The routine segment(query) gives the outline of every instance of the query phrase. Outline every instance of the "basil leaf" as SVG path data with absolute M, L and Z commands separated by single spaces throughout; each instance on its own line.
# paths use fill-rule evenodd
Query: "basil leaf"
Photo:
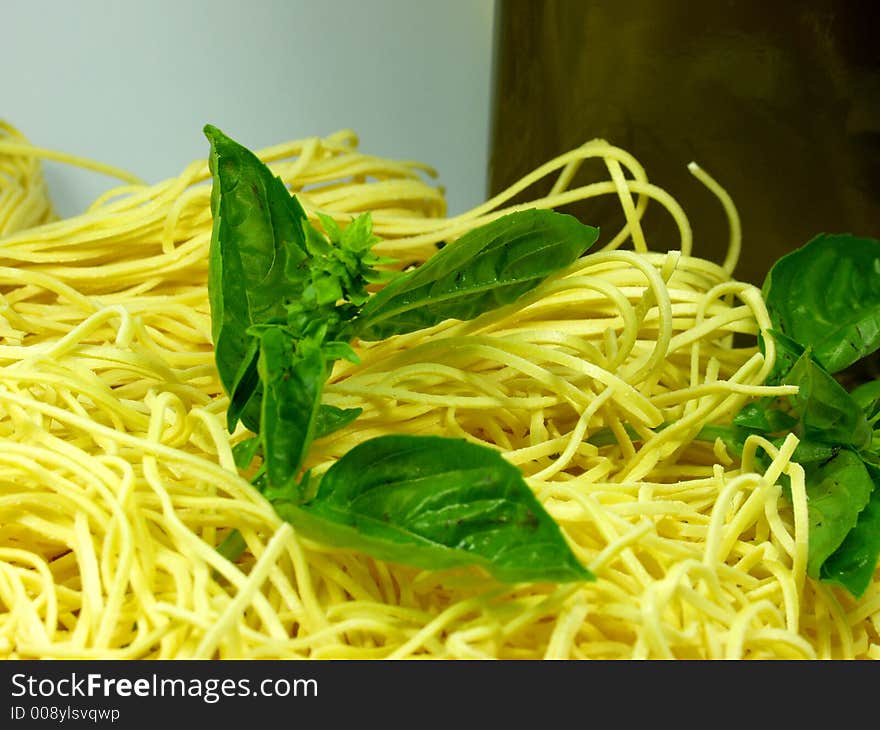
M 205 125 L 204 132 L 211 145 L 209 165 L 213 178 L 211 205 L 213 224 L 209 258 L 208 288 L 216 362 L 221 381 L 227 393 L 235 396 L 235 408 L 228 412 L 228 428 L 232 432 L 239 416 L 251 431 L 259 430 L 259 382 L 241 376 L 248 371 L 254 348 L 248 329 L 251 325 L 286 320 L 286 302 L 299 295 L 301 287 L 285 273 L 305 258 L 303 224 L 306 219 L 303 209 L 282 183 L 258 157 L 211 125 Z
M 233 529 L 217 547 L 217 551 L 228 560 L 234 562 L 241 556 L 247 547 L 246 541 L 238 529 Z
M 261 428 L 266 477 L 270 488 L 284 488 L 296 477 L 313 439 L 322 390 L 326 377 L 325 361 L 318 344 L 307 340 L 295 344 L 289 333 L 281 327 L 267 327 L 260 332 L 260 344 L 259 371 L 264 390 L 262 399 Z
M 253 436 L 242 441 L 233 447 L 232 452 L 235 463 L 238 468 L 242 470 L 247 469 L 253 462 L 259 452 L 262 443 L 259 436 Z
M 841 450 L 842 446 L 806 440 L 802 440 L 798 442 L 790 460 L 799 464 L 808 470 L 813 468 L 818 467 L 834 458 Z M 784 441 L 784 437 L 779 439 L 774 440 L 774 444 L 781 447 Z
M 347 426 L 359 417 L 363 410 L 362 408 L 357 408 L 343 409 L 327 404 L 322 404 L 319 409 L 317 414 L 314 439 L 318 439 Z
M 728 451 L 737 456 L 741 457 L 746 439 L 751 435 L 757 433 L 754 429 L 744 426 L 735 424 L 725 425 L 708 424 L 702 427 L 695 437 L 695 440 L 713 442 L 717 439 L 721 439 Z
M 733 419 L 733 425 L 765 433 L 776 433 L 793 429 L 798 424 L 798 419 L 777 407 L 775 398 L 763 398 L 757 401 L 745 405 Z
M 874 489 L 874 484 L 866 466 L 858 454 L 849 449 L 842 449 L 833 457 L 818 468 L 806 471 L 810 537 L 809 541 L 807 571 L 812 578 L 820 578 L 824 562 L 840 548 L 845 539 L 858 522 L 860 513 L 864 510 Z
M 836 583 L 848 590 L 854 597 L 859 598 L 863 595 L 873 578 L 880 554 L 880 487 L 880 469 L 868 465 L 867 470 L 872 480 L 874 487 L 867 505 L 859 514 L 855 527 L 849 532 L 841 545 L 821 566 L 820 575 L 823 580 Z
M 880 380 L 872 380 L 863 383 L 851 391 L 850 395 L 861 410 L 871 425 L 875 424 L 880 418 Z
M 795 412 L 800 418 L 802 434 L 806 439 L 848 446 L 860 449 L 871 443 L 871 432 L 863 413 L 851 396 L 834 378 L 810 357 L 810 353 L 806 352 L 797 361 L 792 369 L 783 379 L 786 384 L 797 385 L 800 392 L 790 397 Z
M 250 337 L 247 342 L 246 349 L 242 360 L 230 386 L 228 386 L 229 404 L 227 410 L 227 425 L 230 432 L 244 415 L 248 408 L 248 404 L 254 399 L 254 408 L 259 401 L 255 396 L 260 392 L 260 383 L 257 365 L 259 354 L 259 340 L 255 337 Z
M 304 534 L 326 544 L 363 551 L 380 559 L 434 569 L 473 564 L 481 566 L 502 582 L 593 580 L 592 574 L 578 562 L 557 525 L 539 503 L 517 469 L 494 450 L 459 439 L 430 436 L 392 435 L 374 438 L 351 449 L 322 476 L 315 498 L 301 506 L 289 501 L 273 502 L 276 512 Z
M 509 214 L 470 231 L 435 254 L 419 267 L 396 278 L 368 300 L 354 322 L 354 334 L 366 340 L 376 340 L 425 328 L 450 318 L 468 320 L 482 313 L 513 301 L 534 287 L 549 275 L 568 266 L 593 245 L 598 236 L 598 229 L 582 224 L 572 216 L 541 209 L 532 209 Z
M 763 286 L 763 293 L 774 327 L 804 347 L 811 347 L 818 362 L 829 372 L 833 374 L 856 362 L 880 347 L 880 241 L 843 234 L 821 234 L 800 248 L 782 257 L 771 267 Z

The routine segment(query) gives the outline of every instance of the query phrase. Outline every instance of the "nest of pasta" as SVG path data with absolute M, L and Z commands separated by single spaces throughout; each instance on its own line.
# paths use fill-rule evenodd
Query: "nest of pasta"
M 378 342 L 354 343 L 361 363 L 338 362 L 324 393 L 329 405 L 364 409 L 357 421 L 313 445 L 307 466 L 319 475 L 353 446 L 373 436 L 394 433 L 453 435 L 496 448 L 519 469 L 596 582 L 565 584 L 500 584 L 478 569 L 423 571 L 309 541 L 284 522 L 235 465 L 231 448 L 247 434 L 225 432 L 226 399 L 214 366 L 207 284 L 211 224 L 209 172 L 203 160 L 157 185 L 129 184 L 105 194 L 81 215 L 54 221 L 34 147 L 7 125 L 0 188 L 0 653 L 7 658 L 703 658 L 874 658 L 878 651 L 876 584 L 858 601 L 806 577 L 807 518 L 802 469 L 791 458 L 795 443 L 752 442 L 740 459 L 721 444 L 694 440 L 703 425 L 727 421 L 751 398 L 785 391 L 764 385 L 774 351 L 759 352 L 755 337 L 769 322 L 759 289 L 733 277 L 741 237 L 733 201 L 698 167 L 692 172 L 717 194 L 732 226 L 728 255 L 719 263 L 696 256 L 687 215 L 629 153 L 596 139 L 545 164 L 508 190 L 461 215 L 449 216 L 429 166 L 364 155 L 351 131 L 285 143 L 258 152 L 316 220 L 319 213 L 344 222 L 370 211 L 379 252 L 406 266 L 422 263 L 443 244 L 515 208 L 561 206 L 607 195 L 621 203 L 620 230 L 604 231 L 597 248 L 514 304 L 465 322 L 453 321 Z M 649 203 L 676 220 L 679 240 L 652 242 L 641 221 Z M 216 548 L 233 529 L 245 539 L 246 552 L 230 562 Z M 585 160 L 601 161 L 605 178 L 573 184 Z M 511 199 L 550 177 L 550 191 L 513 206 Z

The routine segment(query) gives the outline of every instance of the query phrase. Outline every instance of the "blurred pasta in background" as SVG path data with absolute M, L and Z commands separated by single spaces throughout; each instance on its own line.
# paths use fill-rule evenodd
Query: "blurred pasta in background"
M 15 153 L 25 150 L 30 146 L 26 138 L 16 129 L 0 119 L 0 236 L 5 235 L 50 221 L 53 216 L 47 188 L 42 175 L 40 159 L 35 156 Z

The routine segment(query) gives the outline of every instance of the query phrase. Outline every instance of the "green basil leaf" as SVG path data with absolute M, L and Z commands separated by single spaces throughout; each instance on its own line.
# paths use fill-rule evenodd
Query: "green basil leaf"
M 783 379 L 786 384 L 797 385 L 800 392 L 790 397 L 794 412 L 800 417 L 803 438 L 831 444 L 838 444 L 861 449 L 871 443 L 871 432 L 863 413 L 851 396 L 832 376 L 811 358 L 810 352 L 805 352 Z
M 270 488 L 283 488 L 296 478 L 314 436 L 321 395 L 326 377 L 326 366 L 319 344 L 307 341 L 295 343 L 291 335 L 282 327 L 262 329 L 260 339 L 259 371 L 264 390 L 262 399 L 261 430 L 267 482 Z
M 259 354 L 259 340 L 255 337 L 251 337 L 247 343 L 247 348 L 237 371 L 228 389 L 229 397 L 229 404 L 227 410 L 227 430 L 232 432 L 238 422 L 244 415 L 251 400 L 258 402 L 258 394 L 260 390 L 260 382 L 257 365 Z
M 817 468 L 806 471 L 810 537 L 809 541 L 807 573 L 814 578 L 819 578 L 824 562 L 839 549 L 850 532 L 857 524 L 860 514 L 869 502 L 874 484 L 866 466 L 858 454 L 849 449 L 841 449 L 834 457 Z
M 798 419 L 778 407 L 776 399 L 772 398 L 763 398 L 759 400 L 745 405 L 733 419 L 734 425 L 764 433 L 769 434 L 792 430 L 798 423 Z
M 246 371 L 254 349 L 248 329 L 252 325 L 286 320 L 286 302 L 300 295 L 301 286 L 288 278 L 286 271 L 305 258 L 303 224 L 305 213 L 295 198 L 290 195 L 285 186 L 258 157 L 211 125 L 205 125 L 204 132 L 211 145 L 209 165 L 213 178 L 211 205 L 213 224 L 209 258 L 208 288 L 216 362 L 221 381 L 228 394 L 236 393 L 236 406 L 246 426 L 256 432 L 259 428 L 259 385 L 250 380 L 242 381 L 241 374 Z M 240 388 L 243 382 L 255 391 Z
M 751 435 L 757 433 L 754 429 L 735 424 L 725 425 L 708 424 L 702 427 L 695 437 L 696 440 L 709 442 L 713 442 L 717 439 L 721 439 L 729 452 L 737 456 L 741 456 L 746 439 Z
M 857 598 L 861 598 L 873 579 L 880 554 L 880 469 L 868 465 L 867 469 L 874 486 L 868 503 L 859 515 L 855 526 L 846 536 L 842 544 L 822 565 L 820 571 L 821 579 L 839 584 Z
M 834 458 L 840 451 L 842 447 L 840 445 L 804 440 L 799 441 L 791 458 L 791 460 L 809 469 L 814 467 L 818 467 Z M 781 446 L 784 440 L 781 438 L 774 441 L 777 446 Z
M 247 469 L 253 462 L 260 450 L 262 442 L 259 436 L 253 436 L 242 441 L 235 445 L 232 450 L 234 460 L 237 467 L 242 470 Z
M 376 340 L 428 327 L 450 318 L 468 320 L 484 312 L 514 301 L 551 274 L 568 266 L 592 246 L 598 236 L 598 229 L 583 224 L 572 216 L 541 209 L 532 209 L 509 214 L 470 231 L 435 254 L 419 267 L 396 278 L 368 300 L 354 323 L 354 334 L 366 340 Z
M 234 562 L 241 556 L 247 547 L 246 541 L 238 529 L 233 529 L 217 547 L 217 551 L 228 560 Z
M 285 501 L 273 502 L 276 512 L 310 538 L 339 547 L 360 550 L 381 559 L 435 570 L 472 564 L 481 566 L 502 582 L 593 580 L 592 574 L 578 562 L 557 525 L 539 503 L 517 469 L 494 450 L 459 439 L 430 436 L 392 435 L 374 438 L 351 449 L 322 476 L 315 498 L 303 505 Z
M 776 356 L 773 368 L 766 380 L 766 384 L 771 385 L 779 384 L 807 349 L 778 330 L 771 328 L 767 334 L 772 337 L 776 345 Z M 763 333 L 758 336 L 762 354 L 765 352 Z
M 862 456 L 866 461 L 876 465 L 880 465 L 880 379 L 864 382 L 849 393 L 862 412 L 871 430 L 871 444 L 863 451 Z
M 363 412 L 362 408 L 355 408 L 343 409 L 327 404 L 321 404 L 317 414 L 314 439 L 320 438 L 330 434 L 352 423 Z
M 869 423 L 873 424 L 880 420 L 880 380 L 871 380 L 861 384 L 850 392 L 850 395 L 862 411 Z
M 856 362 L 880 347 L 880 240 L 842 234 L 821 234 L 800 248 L 782 257 L 771 267 L 763 286 L 763 293 L 774 327 L 804 347 L 811 347 L 818 362 L 829 372 L 833 374 Z

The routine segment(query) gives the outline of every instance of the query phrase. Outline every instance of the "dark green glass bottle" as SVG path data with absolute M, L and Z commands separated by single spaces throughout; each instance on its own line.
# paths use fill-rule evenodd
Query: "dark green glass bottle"
M 694 253 L 720 262 L 727 243 L 726 219 L 718 201 L 686 169 L 693 159 L 729 191 L 741 216 L 744 248 L 734 276 L 759 284 L 775 259 L 821 232 L 844 232 L 880 237 L 880 47 L 872 2 L 816 0 L 770 2 L 754 0 L 499 0 L 492 138 L 489 179 L 494 194 L 547 160 L 598 136 L 630 151 L 645 167 L 650 180 L 669 191 L 683 206 L 694 228 Z M 583 222 L 609 229 L 619 224 L 618 204 L 610 197 L 572 206 Z M 674 224 L 656 204 L 643 223 L 656 248 L 676 246 Z M 588 166 L 582 177 L 603 172 Z M 519 198 L 536 196 L 535 188 Z

